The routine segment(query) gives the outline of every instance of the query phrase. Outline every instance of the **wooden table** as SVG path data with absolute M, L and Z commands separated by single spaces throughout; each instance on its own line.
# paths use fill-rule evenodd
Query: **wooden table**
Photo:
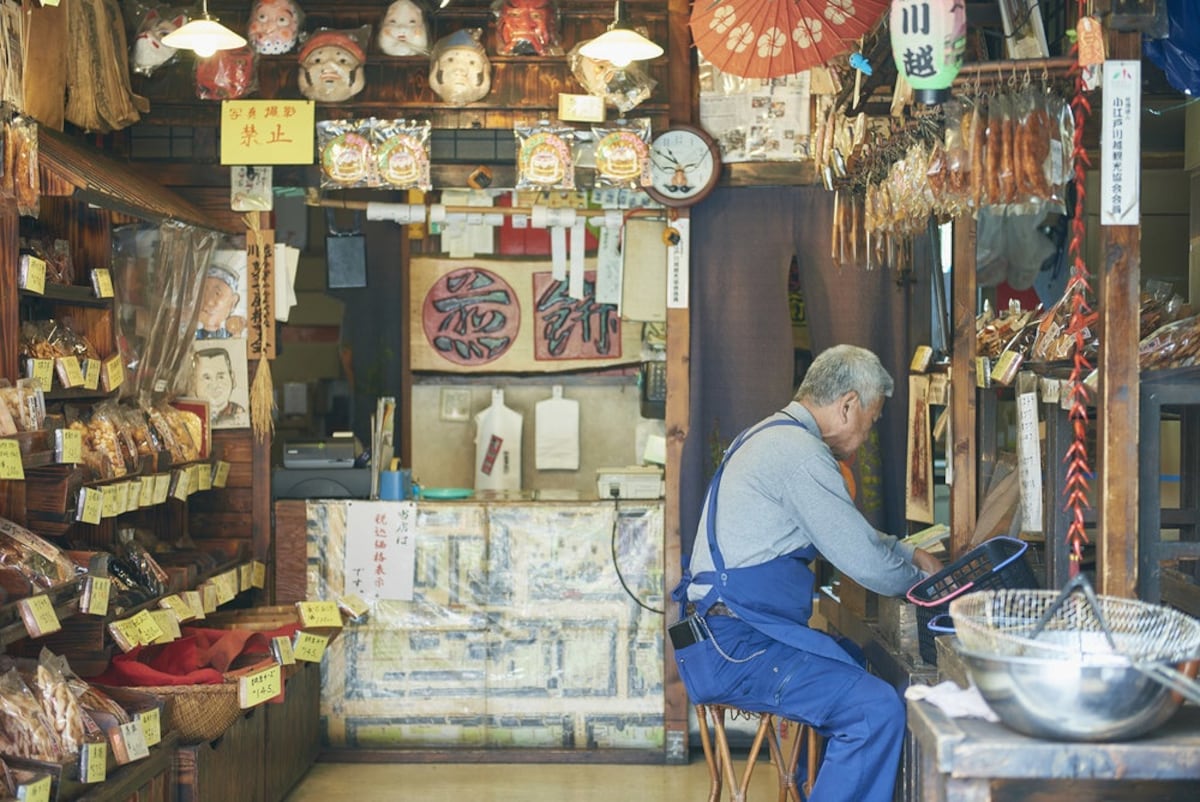
M 1200 798 L 1200 706 L 1186 705 L 1166 724 L 1152 735 L 1133 741 L 1114 743 L 1060 742 L 1023 736 L 1000 724 L 973 719 L 947 717 L 938 708 L 926 702 L 910 701 L 908 705 L 908 726 L 918 750 L 918 798 L 923 802 L 998 802 L 1070 799 L 1102 799 L 1106 802 L 1145 800 L 1160 802 L 1194 802 Z

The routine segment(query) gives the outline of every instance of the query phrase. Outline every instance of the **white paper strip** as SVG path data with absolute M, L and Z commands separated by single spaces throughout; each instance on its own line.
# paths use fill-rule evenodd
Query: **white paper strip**
M 551 241 L 552 278 L 557 281 L 564 281 L 567 277 L 566 230 L 560 226 L 554 226 L 549 229 Z
M 366 600 L 413 600 L 416 533 L 412 531 L 416 517 L 416 502 L 347 501 L 347 511 L 344 571 L 344 586 L 347 593 L 353 593 Z
M 667 308 L 688 308 L 690 287 L 689 277 L 690 220 L 681 218 L 672 222 L 670 226 L 679 232 L 679 242 L 668 248 L 667 293 Z
M 1140 129 L 1141 65 L 1139 61 L 1123 60 L 1109 60 L 1103 64 L 1103 125 L 1101 139 L 1101 225 L 1138 225 L 1140 221 Z
M 1018 466 L 1020 485 L 1022 520 L 1022 532 L 1041 532 L 1043 527 L 1043 504 L 1041 454 L 1038 426 L 1037 396 L 1034 391 L 1017 395 L 1018 433 Z
M 596 302 L 600 304 L 614 304 L 620 312 L 622 289 L 622 262 L 620 250 L 620 215 L 618 211 L 616 226 L 610 226 L 607 214 L 604 227 L 600 231 L 597 257 Z
M 568 287 L 568 294 L 571 299 L 583 300 L 585 293 L 585 224 L 581 218 L 571 227 L 570 254 L 570 271 Z

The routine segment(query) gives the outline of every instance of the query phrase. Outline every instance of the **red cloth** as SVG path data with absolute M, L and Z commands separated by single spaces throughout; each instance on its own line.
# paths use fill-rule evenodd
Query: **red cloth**
M 270 641 L 275 636 L 290 636 L 300 627 L 288 625 L 269 632 L 257 632 L 234 629 L 227 630 L 186 627 L 182 629 L 183 637 L 169 644 L 143 646 L 113 657 L 108 668 L 92 681 L 99 684 L 118 686 L 154 686 L 208 684 L 221 684 L 224 680 L 224 674 L 239 658 L 262 658 L 270 656 Z

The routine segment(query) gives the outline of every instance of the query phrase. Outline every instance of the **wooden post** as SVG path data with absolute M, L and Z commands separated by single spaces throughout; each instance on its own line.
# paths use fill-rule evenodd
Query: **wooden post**
M 1102 263 L 1097 281 L 1099 324 L 1099 391 L 1096 402 L 1099 490 L 1097 497 L 1097 582 L 1101 594 L 1126 597 L 1136 596 L 1138 531 L 1138 448 L 1140 392 L 1138 358 L 1140 291 L 1140 225 L 1128 226 L 1103 226 L 1100 231 Z M 1137 60 L 1141 55 L 1141 33 L 1113 34 L 1110 52 L 1113 58 Z
M 9 202 L 0 205 L 0 252 L 6 255 L 6 265 L 0 269 L 0 351 L 0 378 L 6 378 L 15 384 L 18 374 L 19 299 L 17 259 L 19 234 L 19 218 L 15 205 Z
M 976 371 L 977 342 L 975 323 L 977 310 L 976 249 L 976 222 L 970 215 L 962 215 L 953 222 L 952 320 L 953 338 L 950 373 L 951 385 L 950 427 L 953 447 L 951 456 L 952 482 L 950 497 L 950 555 L 956 557 L 967 551 L 975 528 L 978 509 L 977 468 L 977 451 L 975 437 L 977 396 Z

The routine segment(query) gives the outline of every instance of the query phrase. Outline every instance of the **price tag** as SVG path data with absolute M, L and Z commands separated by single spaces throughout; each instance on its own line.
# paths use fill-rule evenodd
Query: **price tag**
M 116 485 L 105 485 L 100 489 L 102 496 L 102 518 L 109 518 L 115 517 L 119 514 L 117 505 L 118 501 L 118 491 Z
M 17 603 L 28 634 L 34 639 L 62 629 L 51 599 L 46 594 L 39 594 L 21 600 Z
M 979 389 L 991 387 L 991 362 L 989 358 L 980 356 L 975 358 L 976 378 L 976 385 Z
M 141 501 L 143 490 L 143 480 L 139 478 L 137 479 L 129 480 L 126 501 L 126 509 L 129 511 L 137 510 L 141 505 Z
M 80 431 L 73 429 L 58 429 L 55 436 L 61 443 L 59 458 L 59 462 L 76 464 L 83 461 L 82 450 L 82 437 Z
M 181 635 L 178 618 L 173 610 L 167 609 L 149 610 L 150 615 L 163 634 L 152 642 L 161 645 L 180 639 Z
M 91 279 L 94 291 L 97 298 L 112 298 L 114 294 L 113 282 L 109 269 L 98 268 L 91 271 Z
M 293 649 L 296 661 L 320 662 L 329 639 L 328 637 L 300 630 L 295 633 L 295 641 L 293 645 Z
M 129 508 L 128 504 L 130 487 L 128 482 L 121 482 L 114 485 L 116 501 L 115 499 L 115 506 L 118 515 L 127 512 Z
M 29 376 L 35 379 L 44 393 L 49 393 L 52 389 L 54 373 L 54 360 L 50 359 L 32 359 L 28 361 L 28 371 Z
M 46 265 L 45 261 L 37 257 L 31 256 L 23 257 L 21 259 L 22 279 L 20 288 L 28 292 L 38 294 L 44 294 L 45 287 Z
M 25 477 L 19 443 L 13 439 L 0 438 L 0 480 L 23 480 Z
M 227 571 L 217 576 L 218 586 L 218 597 L 219 603 L 223 604 L 231 600 L 237 596 L 240 591 L 240 573 L 238 567 Z
M 243 708 L 251 707 L 272 699 L 280 694 L 282 689 L 282 672 L 279 663 L 262 670 L 239 678 L 239 705 Z
M 172 497 L 181 501 L 186 501 L 190 493 L 191 477 L 191 471 L 185 470 L 174 471 L 174 487 L 172 493 Z
M 123 652 L 127 652 L 141 644 L 138 628 L 130 618 L 109 623 L 109 630 L 113 637 L 116 644 Z
M 149 507 L 154 505 L 154 495 L 156 483 L 154 476 L 144 476 L 140 482 L 139 503 L 139 507 Z
M 216 611 L 218 604 L 218 595 L 217 584 L 214 582 L 208 582 L 200 587 L 202 602 L 202 609 L 205 614 Z
M 150 644 L 162 637 L 164 633 L 158 622 L 148 610 L 142 610 L 128 620 L 136 627 L 138 642 L 142 644 Z
M 102 516 L 102 493 L 96 488 L 81 488 L 79 494 L 79 500 L 77 505 L 79 521 L 90 524 L 100 524 Z
M 78 357 L 74 356 L 59 357 L 57 361 L 61 379 L 64 387 L 71 388 L 79 387 L 83 385 L 85 380 L 83 375 L 82 370 Z
M 85 359 L 82 361 L 83 381 L 83 388 L 90 390 L 97 390 L 100 384 L 102 364 L 98 359 Z
M 84 596 L 86 602 L 83 606 L 83 613 L 91 615 L 104 616 L 108 614 L 109 601 L 111 593 L 111 578 L 89 575 L 86 580 Z
M 160 599 L 159 606 L 165 610 L 169 610 L 174 613 L 179 622 L 186 622 L 196 617 L 191 606 L 179 595 L 174 594 Z
M 206 612 L 203 603 L 202 594 L 198 591 L 185 591 L 182 595 L 192 612 L 192 617 L 196 619 L 202 619 L 206 617 Z
M 933 351 L 931 347 L 927 345 L 921 345 L 916 348 L 909 367 L 910 372 L 915 373 L 923 373 L 927 371 L 932 360 L 933 355 Z
M 161 717 L 158 707 L 154 707 L 149 710 L 143 711 L 136 715 L 141 723 L 145 742 L 147 746 L 152 746 L 161 742 Z
M 301 621 L 302 626 L 307 628 L 342 627 L 342 618 L 336 602 L 330 601 L 305 601 L 296 603 Z
M 212 489 L 212 467 L 208 464 L 198 464 L 195 469 L 197 481 L 197 491 L 207 491 Z
M 239 592 L 250 590 L 253 586 L 252 582 L 253 576 L 253 567 L 251 563 L 245 563 L 237 567 Z
M 265 588 L 266 580 L 266 564 L 255 559 L 251 564 L 251 587 L 261 589 Z
M 18 784 L 16 789 L 17 799 L 23 802 L 50 802 L 50 796 L 52 784 L 50 776 L 46 775 L 24 784 Z
M 171 479 L 171 475 L 168 473 L 154 475 L 155 484 L 154 497 L 154 505 L 165 503 L 169 495 Z
M 277 636 L 272 639 L 272 652 L 277 662 L 283 665 L 294 665 L 296 660 L 291 641 L 287 636 Z
M 230 470 L 230 463 L 222 460 L 217 462 L 212 482 L 213 487 L 220 488 L 225 488 Z
M 147 741 L 140 718 L 135 718 L 129 722 L 120 726 L 120 732 L 126 748 L 130 761 L 142 759 L 149 756 L 149 750 Z
M 339 598 L 338 607 L 354 619 L 359 619 L 369 611 L 369 605 L 356 594 L 352 594 Z
M 111 392 L 117 389 L 123 384 L 124 376 L 124 365 L 119 355 L 110 358 L 103 363 L 104 379 L 106 386 L 106 391 Z
M 106 741 L 84 743 L 81 748 L 80 755 L 80 781 L 89 784 L 104 782 L 106 778 L 108 751 L 108 745 Z

